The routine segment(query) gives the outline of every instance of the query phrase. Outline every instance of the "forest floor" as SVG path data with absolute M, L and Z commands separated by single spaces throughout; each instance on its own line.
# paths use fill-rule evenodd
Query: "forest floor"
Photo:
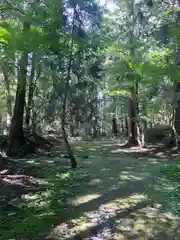
M 150 149 L 151 153 L 147 153 L 149 149 L 140 150 L 136 148 L 127 149 L 121 148 L 117 142 L 113 141 L 89 142 L 75 141 L 73 145 L 77 158 L 79 166 L 76 171 L 71 171 L 69 167 L 69 159 L 59 157 L 62 152 L 61 146 L 57 145 L 52 149 L 51 156 L 37 156 L 21 159 L 22 163 L 32 167 L 35 174 L 30 178 L 34 186 L 38 186 L 36 190 L 27 192 L 15 203 L 16 207 L 7 208 L 6 204 L 1 204 L 0 213 L 0 240 L 43 240 L 47 239 L 58 240 L 117 240 L 167 240 L 180 240 L 180 219 L 173 207 L 177 207 L 180 201 L 172 198 L 172 202 L 168 191 L 173 192 L 175 187 L 164 178 L 163 171 L 170 166 L 179 166 L 179 160 L 163 152 L 153 152 L 153 145 Z M 18 185 L 22 185 L 21 181 Z

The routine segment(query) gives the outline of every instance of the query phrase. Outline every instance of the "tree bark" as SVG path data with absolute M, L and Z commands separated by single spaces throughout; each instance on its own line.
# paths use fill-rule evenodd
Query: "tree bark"
M 125 137 L 128 137 L 129 130 L 128 117 L 129 116 L 125 116 L 125 127 L 124 131 L 125 133 Z
M 31 73 L 29 79 L 28 97 L 28 100 L 26 108 L 26 114 L 25 121 L 27 126 L 29 126 L 31 117 L 31 113 L 33 98 L 34 88 L 34 84 L 35 68 L 35 60 L 36 56 L 35 53 L 33 53 L 32 58 Z
M 9 137 L 9 141 L 7 155 L 12 155 L 16 154 L 18 150 L 24 143 L 25 142 L 23 130 L 23 118 L 25 103 L 26 82 L 27 69 L 28 61 L 28 51 L 26 50 L 25 49 L 21 56 L 19 64 L 18 81 L 17 87 L 16 94 L 14 109 L 10 130 Z M 29 23 L 24 23 L 23 26 L 23 31 L 25 35 L 27 31 L 29 31 L 30 26 Z
M 174 122 L 174 127 L 176 135 L 178 148 L 180 148 L 180 101 L 179 97 L 180 91 L 180 82 L 177 82 L 176 85 L 176 100 L 177 98 L 176 103 L 175 111 Z
M 7 64 L 2 64 L 2 70 L 4 77 L 4 81 L 6 88 L 7 96 L 6 100 L 7 108 L 7 128 L 11 127 L 10 126 L 10 121 L 12 117 L 12 105 L 11 98 L 10 89 L 10 85 L 8 73 L 8 69 L 6 65 Z
M 68 96 L 70 81 L 70 77 L 72 65 L 72 55 L 74 42 L 73 41 L 74 24 L 75 18 L 75 14 L 74 12 L 72 27 L 72 35 L 69 48 L 69 60 L 67 72 L 67 76 L 65 80 L 65 89 L 63 101 L 62 106 L 61 124 L 62 131 L 63 137 L 67 151 L 69 155 L 71 161 L 71 165 L 72 169 L 78 168 L 77 167 L 77 162 L 70 144 L 69 145 L 68 136 L 66 130 L 65 124 L 66 120 L 66 111 Z
M 135 84 L 134 85 L 131 89 L 131 97 L 129 103 L 129 118 L 130 122 L 129 127 L 130 128 L 129 135 L 128 144 L 130 145 L 137 146 L 138 144 L 138 139 L 137 122 L 137 105 L 138 107 L 137 100 L 137 92 Z
M 68 137 L 65 126 L 66 114 L 66 109 L 67 95 L 68 97 L 67 91 L 68 93 L 69 80 L 66 80 L 66 88 L 64 97 L 62 107 L 62 114 L 61 119 L 62 131 L 63 137 L 67 151 L 69 155 L 71 161 L 71 165 L 72 169 L 78 168 L 77 167 L 77 162 L 71 147 L 68 140 Z
M 114 116 L 112 119 L 112 132 L 114 137 L 117 137 L 118 135 L 118 129 L 117 122 L 117 118 Z

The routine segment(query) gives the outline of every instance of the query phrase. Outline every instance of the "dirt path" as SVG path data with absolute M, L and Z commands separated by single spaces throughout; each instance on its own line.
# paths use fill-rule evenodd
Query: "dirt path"
M 131 157 L 126 154 L 121 153 L 115 154 L 110 151 L 103 151 L 108 148 L 109 143 L 89 143 L 88 147 L 87 143 L 82 147 L 75 146 L 79 153 L 88 152 L 90 158 L 80 162 L 81 167 L 81 171 L 85 171 L 89 176 L 89 180 L 81 183 L 71 189 L 76 197 L 71 200 L 71 205 L 63 211 L 58 224 L 55 227 L 48 239 L 59 239 L 68 240 L 72 239 L 99 240 L 126 240 L 146 240 L 150 239 L 155 240 L 171 240 L 180 239 L 180 222 L 178 217 L 164 210 L 164 204 L 156 194 L 152 185 L 154 180 L 159 175 L 160 167 L 165 163 L 157 161 L 159 159 L 137 158 Z

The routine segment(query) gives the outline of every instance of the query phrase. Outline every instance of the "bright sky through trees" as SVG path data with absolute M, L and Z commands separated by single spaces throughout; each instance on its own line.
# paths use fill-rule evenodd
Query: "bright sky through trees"
M 100 0 L 100 5 L 101 5 L 105 6 L 106 4 L 106 7 L 109 9 L 107 10 L 114 11 L 115 9 L 115 5 L 113 1 L 114 0 Z

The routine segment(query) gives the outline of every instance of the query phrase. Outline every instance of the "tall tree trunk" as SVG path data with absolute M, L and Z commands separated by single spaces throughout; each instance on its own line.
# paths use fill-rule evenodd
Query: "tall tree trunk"
M 0 134 L 3 135 L 3 120 L 2 122 L 3 118 L 2 116 L 0 112 Z
M 96 139 L 100 137 L 100 130 L 98 126 L 98 121 L 97 114 L 96 112 L 93 120 L 93 139 Z
M 137 122 L 137 105 L 137 95 L 136 84 L 134 84 L 134 85 L 131 89 L 131 97 L 129 103 L 129 118 L 130 122 L 129 127 L 130 128 L 129 135 L 128 144 L 130 145 L 137 146 L 138 144 L 138 139 Z
M 93 117 L 92 121 L 93 135 L 94 140 L 95 138 L 99 138 L 100 136 L 100 131 L 99 120 L 99 116 L 98 109 L 100 109 L 101 105 L 100 107 L 100 103 L 98 97 L 98 90 L 96 85 L 94 85 L 94 92 L 93 107 Z M 94 83 L 96 80 L 97 79 L 94 79 Z
M 7 108 L 7 128 L 11 127 L 10 126 L 10 122 L 12 117 L 12 104 L 11 100 L 10 85 L 8 73 L 8 69 L 6 65 L 7 64 L 2 64 L 2 70 L 4 77 L 4 81 L 6 88 L 7 96 L 6 100 Z
M 35 68 L 35 60 L 36 56 L 35 53 L 33 53 L 32 58 L 31 69 L 31 73 L 29 79 L 28 97 L 28 99 L 26 109 L 26 114 L 25 121 L 27 126 L 29 126 L 31 117 L 31 113 L 33 98 L 34 88 L 34 84 Z
M 146 135 L 148 134 L 146 134 L 148 126 L 147 119 L 147 102 L 144 98 L 144 100 L 142 104 L 141 113 L 143 114 L 143 118 L 141 118 L 141 126 L 142 124 L 141 131 L 141 143 L 142 147 L 145 147 L 146 146 L 146 142 L 147 138 Z
M 23 145 L 25 141 L 24 137 L 23 128 L 23 118 L 25 103 L 26 82 L 27 69 L 28 61 L 28 51 L 26 50 L 25 49 L 21 56 L 19 64 L 18 81 L 15 101 L 14 110 L 12 119 L 11 124 L 9 136 L 8 155 L 12 155 L 16 154 L 18 149 Z M 29 23 L 24 23 L 23 26 L 23 30 L 24 34 L 26 34 L 30 27 Z
M 78 168 L 77 167 L 77 162 L 70 144 L 69 145 L 68 136 L 66 130 L 65 124 L 66 120 L 66 112 L 68 96 L 70 84 L 70 77 L 72 65 L 73 49 L 74 42 L 73 39 L 74 28 L 75 14 L 75 10 L 74 13 L 72 27 L 72 35 L 71 40 L 69 46 L 69 60 L 67 72 L 67 76 L 65 80 L 65 89 L 63 101 L 62 106 L 61 124 L 63 137 L 65 144 L 67 150 L 71 161 L 71 165 L 72 169 Z
M 61 119 L 62 131 L 63 137 L 67 151 L 69 155 L 71 162 L 71 166 L 73 169 L 77 168 L 77 162 L 71 147 L 68 140 L 68 136 L 66 130 L 65 124 L 66 118 L 66 108 L 68 93 L 69 85 L 69 81 L 70 80 L 66 79 L 66 88 L 63 101 L 62 108 L 62 114 Z M 68 77 L 70 77 L 70 73 L 69 72 Z
M 117 119 L 115 115 L 115 113 L 112 119 L 112 132 L 114 137 L 117 137 L 118 136 L 118 132 Z
M 130 129 L 130 133 L 128 143 L 130 145 L 136 146 L 139 145 L 140 141 L 139 140 L 139 133 L 138 114 L 139 110 L 138 97 L 138 82 L 136 78 L 136 75 L 133 69 L 130 68 L 129 70 L 131 71 L 132 77 L 132 83 L 133 85 L 131 89 L 130 109 L 129 115 L 130 123 L 129 125 Z M 129 43 L 130 44 L 133 46 L 137 41 L 139 37 L 138 35 L 137 37 L 137 22 L 136 9 L 136 5 L 134 0 L 133 0 L 129 2 L 129 13 L 131 17 L 132 15 L 132 21 L 130 25 L 130 29 L 129 34 L 130 34 Z M 130 52 L 130 56 L 131 54 L 132 61 L 134 61 L 135 55 L 135 48 L 133 47 L 131 47 Z
M 125 122 L 124 120 L 125 124 L 125 128 L 124 130 L 125 134 L 125 137 L 128 137 L 129 130 L 128 117 L 129 116 L 125 115 Z
M 70 114 L 70 129 L 69 129 L 71 137 L 74 137 L 75 135 L 75 130 L 74 132 L 75 128 L 74 119 L 74 115 Z
M 178 95 L 180 94 L 180 82 L 177 82 L 176 85 L 176 100 L 177 98 L 176 103 L 175 109 L 174 124 L 175 133 L 177 140 L 178 148 L 180 148 L 180 100 Z

